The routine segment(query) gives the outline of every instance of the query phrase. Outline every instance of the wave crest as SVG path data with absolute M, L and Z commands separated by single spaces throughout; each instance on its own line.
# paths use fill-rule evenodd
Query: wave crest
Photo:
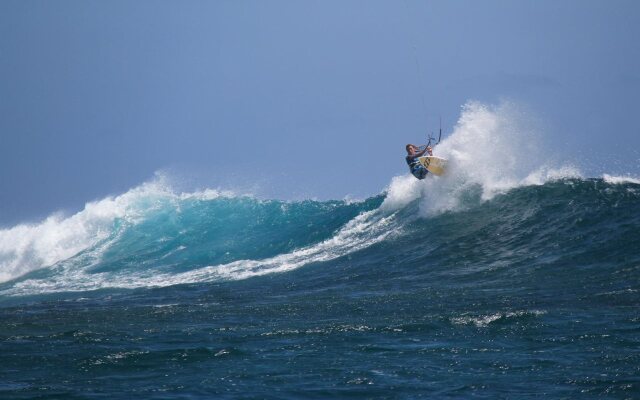
M 30 272 L 65 260 L 110 238 L 125 225 L 132 225 L 144 220 L 146 216 L 168 203 L 175 204 L 181 200 L 198 198 L 204 200 L 217 198 L 221 196 L 233 196 L 232 192 L 223 192 L 209 189 L 201 192 L 174 194 L 161 178 L 144 184 L 116 197 L 110 197 L 94 202 L 87 203 L 82 211 L 68 217 L 58 212 L 37 224 L 21 224 L 8 229 L 0 230 L 0 284 Z

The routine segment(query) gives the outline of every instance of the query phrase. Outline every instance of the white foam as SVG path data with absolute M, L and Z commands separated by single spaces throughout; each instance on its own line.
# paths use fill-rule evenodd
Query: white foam
M 66 218 L 61 215 L 53 215 L 40 223 L 31 225 L 23 224 L 0 231 L 0 283 L 9 280 L 29 272 L 55 263 L 70 257 L 87 248 L 107 238 L 113 230 L 113 223 L 116 218 L 121 218 L 125 216 L 125 211 L 119 204 L 121 199 L 113 199 L 109 198 L 95 203 L 88 203 L 84 210 L 70 217 Z
M 566 165 L 558 168 L 551 168 L 547 166 L 543 166 L 529 174 L 526 178 L 521 181 L 521 184 L 528 185 L 542 185 L 547 182 L 557 180 L 574 178 L 575 179 L 579 179 L 583 178 L 582 174 L 578 168 L 572 165 Z
M 366 198 L 355 197 L 350 194 L 348 194 L 344 196 L 342 201 L 347 205 L 361 204 L 365 202 Z
M 199 200 L 212 200 L 223 197 L 228 198 L 238 197 L 240 196 L 233 191 L 227 190 L 208 189 L 204 189 L 204 190 L 192 192 L 186 192 L 180 193 L 177 197 L 182 200 L 194 199 Z M 247 194 L 241 195 L 243 196 L 252 197 Z
M 392 178 L 392 180 L 386 191 L 386 195 L 381 208 L 386 211 L 395 211 L 403 208 L 413 201 L 421 197 L 422 189 L 420 184 L 421 182 L 417 180 L 411 175 L 404 175 Z
M 116 197 L 108 197 L 99 201 L 87 203 L 83 210 L 71 216 L 67 216 L 57 213 L 38 223 L 32 224 L 20 224 L 11 228 L 0 230 L 0 283 L 19 277 L 32 271 L 52 265 L 69 258 L 108 239 L 113 239 L 116 219 L 125 224 L 134 224 L 143 219 L 144 215 L 166 205 L 167 203 L 177 205 L 178 200 L 190 199 L 211 200 L 222 196 L 233 197 L 233 192 L 208 189 L 203 191 L 176 194 L 168 187 L 164 178 L 158 175 L 152 182 L 146 183 Z
M 526 316 L 540 316 L 546 314 L 546 311 L 542 310 L 523 310 L 519 311 L 499 312 L 492 314 L 472 316 L 474 315 L 465 315 L 458 317 L 454 317 L 449 320 L 453 323 L 460 325 L 473 325 L 479 328 L 483 328 L 496 321 L 505 319 L 506 320 Z
M 627 183 L 640 184 L 640 178 L 637 178 L 629 176 L 614 176 L 606 174 L 603 175 L 603 180 L 608 183 L 613 184 L 623 184 Z

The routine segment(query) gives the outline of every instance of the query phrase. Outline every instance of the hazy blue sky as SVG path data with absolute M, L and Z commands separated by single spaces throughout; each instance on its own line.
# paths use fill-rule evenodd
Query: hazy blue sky
M 152 177 L 155 170 L 166 169 L 195 185 L 253 188 L 266 195 L 282 198 L 365 196 L 380 192 L 393 176 L 405 172 L 403 144 L 420 141 L 426 130 L 435 129 L 442 114 L 445 131 L 450 130 L 465 102 L 472 99 L 493 103 L 506 96 L 528 105 L 545 124 L 554 140 L 547 144 L 572 157 L 584 157 L 587 173 L 638 173 L 639 165 L 640 129 L 636 121 L 640 97 L 640 1 L 172 1 L 58 1 L 0 0 L 0 226 L 41 217 L 59 209 L 75 210 L 87 201 L 122 192 Z

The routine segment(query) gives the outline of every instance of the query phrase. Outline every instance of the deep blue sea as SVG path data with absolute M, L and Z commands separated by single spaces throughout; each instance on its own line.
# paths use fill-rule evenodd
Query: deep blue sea
M 427 192 L 445 181 L 424 184 L 407 176 L 380 195 L 360 201 L 276 201 L 212 191 L 176 194 L 148 185 L 88 205 L 73 216 L 54 215 L 38 224 L 22 225 L 0 231 L 3 282 L 0 286 L 0 399 L 60 398 L 167 399 L 254 398 L 258 399 L 367 398 L 640 398 L 640 182 L 630 179 L 557 178 L 539 184 L 521 185 L 486 196 L 479 185 L 468 185 L 456 203 L 434 208 Z

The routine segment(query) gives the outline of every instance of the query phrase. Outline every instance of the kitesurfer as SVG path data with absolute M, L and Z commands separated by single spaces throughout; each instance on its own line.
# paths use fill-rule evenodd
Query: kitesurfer
M 428 173 L 427 169 L 421 164 L 418 158 L 422 156 L 426 153 L 432 156 L 432 149 L 430 146 L 426 146 L 423 150 L 419 150 L 419 147 L 412 144 L 407 144 L 406 147 L 407 154 L 406 161 L 413 176 L 420 180 L 424 179 Z

